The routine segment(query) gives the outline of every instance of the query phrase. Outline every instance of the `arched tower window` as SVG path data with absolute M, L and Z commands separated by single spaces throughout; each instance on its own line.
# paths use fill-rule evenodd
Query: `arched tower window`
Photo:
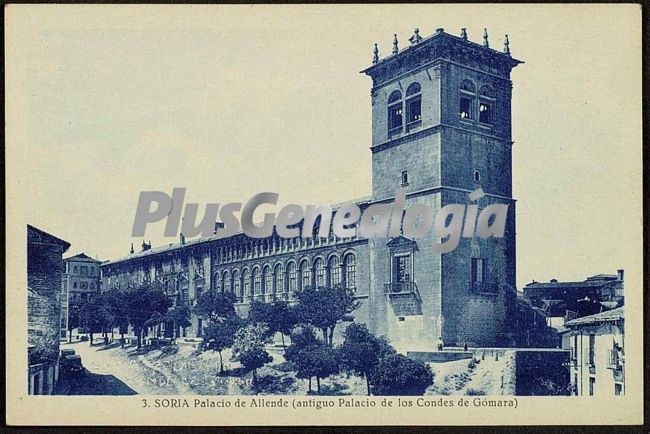
M 421 124 L 421 87 L 418 82 L 413 83 L 407 88 L 405 105 L 406 109 L 406 124 L 408 130 Z
M 316 282 L 316 287 L 323 287 L 326 285 L 325 274 L 325 264 L 323 258 L 317 258 L 314 263 L 314 267 Z
M 388 99 L 388 132 L 389 136 L 402 132 L 403 120 L 402 93 L 398 90 L 394 90 L 390 95 Z
M 489 125 L 493 124 L 493 109 L 495 100 L 494 95 L 495 97 L 494 90 L 490 86 L 485 85 L 480 88 L 479 97 L 479 122 L 485 124 Z
M 467 80 L 463 80 L 460 85 L 460 90 L 459 103 L 460 107 L 459 112 L 460 118 L 466 120 L 471 120 L 475 118 L 473 108 L 475 103 L 476 97 L 476 87 L 471 81 Z
M 329 285 L 335 288 L 341 284 L 340 262 L 338 256 L 332 256 L 329 261 L 328 267 L 329 269 L 329 276 L 330 281 Z

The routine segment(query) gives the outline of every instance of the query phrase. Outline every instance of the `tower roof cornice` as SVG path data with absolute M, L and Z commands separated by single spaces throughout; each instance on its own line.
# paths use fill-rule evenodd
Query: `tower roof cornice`
M 446 33 L 440 28 L 435 33 L 425 38 L 416 38 L 412 37 L 410 45 L 382 59 L 376 57 L 371 66 L 361 71 L 373 78 L 374 85 L 385 82 L 408 71 L 437 60 L 446 60 L 484 70 L 492 74 L 508 78 L 512 68 L 523 62 L 514 58 L 510 55 L 509 40 L 502 53 L 486 45 L 485 41 L 481 44 L 467 40 L 466 32 L 462 32 L 460 37 Z

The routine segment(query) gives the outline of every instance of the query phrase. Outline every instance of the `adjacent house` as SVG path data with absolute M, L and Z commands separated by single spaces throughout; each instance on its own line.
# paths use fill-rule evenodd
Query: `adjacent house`
M 570 349 L 570 375 L 571 387 L 574 395 L 604 396 L 621 395 L 625 394 L 625 344 L 624 321 L 624 306 L 568 321 L 563 325 L 567 328 L 563 333 L 563 348 Z

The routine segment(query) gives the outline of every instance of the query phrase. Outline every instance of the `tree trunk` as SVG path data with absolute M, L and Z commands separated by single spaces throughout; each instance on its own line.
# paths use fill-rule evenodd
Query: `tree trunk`
M 317 391 L 319 395 L 320 393 L 320 389 L 321 391 L 320 384 L 320 377 L 318 376 L 316 376 L 317 384 Z
M 142 331 L 139 327 L 136 332 L 137 334 L 137 349 L 139 349 L 141 348 L 142 338 Z
M 311 375 L 308 380 L 308 392 L 311 392 L 312 390 L 312 382 Z
M 252 373 L 253 379 L 253 385 L 256 385 L 257 383 L 257 376 L 256 369 L 253 369 Z
M 114 328 L 111 328 L 111 341 L 115 340 L 114 339 Z
M 90 332 L 89 335 L 89 345 L 92 346 L 93 342 L 93 332 Z
M 365 374 L 366 383 L 367 387 L 367 395 L 370 396 L 370 385 L 369 378 L 368 374 Z
M 220 361 L 220 373 L 223 373 L 224 371 L 224 367 L 223 362 L 222 353 L 223 352 L 219 351 Z
M 282 345 L 286 353 L 286 346 L 285 344 L 284 333 L 281 332 L 281 339 Z
M 322 328 L 323 339 L 326 344 L 328 343 L 328 341 L 327 328 Z
M 69 330 L 68 339 L 68 343 L 72 343 L 72 329 Z
M 330 328 L 329 337 L 329 345 L 330 347 L 333 346 L 333 337 L 335 325 Z

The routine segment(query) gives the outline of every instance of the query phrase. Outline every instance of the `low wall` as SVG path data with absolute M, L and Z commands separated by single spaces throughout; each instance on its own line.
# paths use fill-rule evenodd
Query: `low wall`
M 426 352 L 417 352 L 409 351 L 407 353 L 407 357 L 423 362 L 433 363 L 438 362 L 446 362 L 459 360 L 466 359 L 471 359 L 473 356 L 472 352 L 448 351 Z

